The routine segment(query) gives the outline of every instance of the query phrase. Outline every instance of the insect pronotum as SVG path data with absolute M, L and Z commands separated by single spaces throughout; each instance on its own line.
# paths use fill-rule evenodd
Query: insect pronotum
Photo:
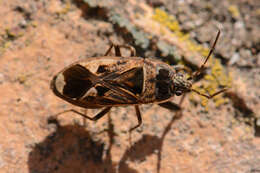
M 140 104 L 156 103 L 165 108 L 172 110 L 180 110 L 181 108 L 176 104 L 170 101 L 175 95 L 179 96 L 187 92 L 194 92 L 209 99 L 225 91 L 227 89 L 223 89 L 211 95 L 204 94 L 192 88 L 193 81 L 200 74 L 215 48 L 217 42 L 221 31 L 219 31 L 209 53 L 204 62 L 194 74 L 187 78 L 175 68 L 161 61 L 155 59 L 138 57 L 136 55 L 135 50 L 132 46 L 124 45 L 111 45 L 104 56 L 87 58 L 76 62 L 66 67 L 54 76 L 51 82 L 51 88 L 56 96 L 74 105 L 87 109 L 94 109 L 105 108 L 94 117 L 90 117 L 73 109 L 67 110 L 56 115 L 71 111 L 78 114 L 90 120 L 96 121 L 109 112 L 112 107 L 121 106 L 133 105 L 135 108 L 138 124 L 130 129 L 131 132 L 142 124 L 142 119 L 139 107 Z M 131 57 L 122 57 L 120 48 L 125 48 L 129 49 L 131 53 Z M 113 47 L 115 51 L 115 56 L 108 56 L 112 51 Z

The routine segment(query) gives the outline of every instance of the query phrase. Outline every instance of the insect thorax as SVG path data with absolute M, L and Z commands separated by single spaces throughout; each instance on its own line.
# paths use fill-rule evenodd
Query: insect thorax
M 173 70 L 164 65 L 159 64 L 159 65 L 156 66 L 156 81 L 155 85 L 156 91 L 155 89 L 156 100 L 160 102 L 161 101 L 166 100 L 173 96 L 174 94 L 174 87 L 172 79 L 173 74 Z
M 173 88 L 173 84 L 172 77 L 175 73 L 174 69 L 173 69 L 168 65 L 152 59 L 146 59 L 144 66 L 145 76 L 144 87 L 145 89 L 143 93 L 143 99 L 145 103 L 149 103 L 166 101 L 174 95 Z

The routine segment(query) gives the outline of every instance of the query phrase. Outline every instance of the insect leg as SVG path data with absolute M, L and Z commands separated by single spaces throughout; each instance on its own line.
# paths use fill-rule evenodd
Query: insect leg
M 125 48 L 130 50 L 130 56 L 133 57 L 131 56 L 136 56 L 136 52 L 135 48 L 129 45 L 121 45 L 111 44 L 109 48 L 106 52 L 104 56 L 108 56 L 108 55 L 111 51 L 114 46 L 115 52 L 115 56 L 119 56 L 121 57 L 122 55 L 120 49 L 121 48 Z
M 118 56 L 122 56 L 120 49 L 121 48 L 125 48 L 130 50 L 130 55 L 131 57 L 136 56 L 136 52 L 135 48 L 129 45 L 114 45 L 115 51 L 115 55 Z
M 168 109 L 172 111 L 177 111 L 181 110 L 181 107 L 177 104 L 173 102 L 167 101 L 169 102 L 166 102 L 158 104 L 160 106 L 164 108 Z
M 101 118 L 107 113 L 109 112 L 112 107 L 107 107 L 104 109 L 96 115 L 90 120 L 92 120 L 96 121 Z
M 193 79 L 199 75 L 203 69 L 208 60 L 213 52 L 215 48 L 215 47 L 220 35 L 220 30 L 219 30 L 216 37 L 214 42 L 210 50 L 210 51 L 207 56 L 204 62 L 199 68 L 192 77 Z
M 94 121 L 96 121 L 102 117 L 107 113 L 109 112 L 112 107 L 107 107 L 104 109 L 96 115 L 94 117 L 90 117 L 86 115 L 85 114 L 80 112 L 73 109 L 66 110 L 59 113 L 53 116 L 56 117 L 60 115 L 68 112 L 72 112 L 82 116 L 87 119 Z
M 114 44 L 111 44 L 109 48 L 104 55 L 104 56 L 108 56 L 108 55 L 111 51 L 114 46 Z
M 138 124 L 130 129 L 129 131 L 130 133 L 135 129 L 139 127 L 142 123 L 142 119 L 139 107 L 137 104 L 135 107 L 137 119 L 138 119 Z
M 131 56 L 136 56 L 136 51 L 134 47 L 129 45 L 117 45 L 121 48 L 122 47 L 130 50 L 130 56 L 133 57 Z
M 210 99 L 219 94 L 226 91 L 227 90 L 229 89 L 227 88 L 225 88 L 221 90 L 216 92 L 217 93 L 215 93 L 211 95 L 207 95 L 199 92 L 199 91 L 192 89 L 190 90 L 198 94 L 199 95 L 203 96 L 209 99 Z
M 111 52 L 111 51 L 114 46 L 115 52 L 115 56 L 120 56 L 121 57 L 120 47 L 123 47 L 119 45 L 117 45 L 112 43 L 109 48 L 104 55 L 104 56 L 108 56 Z

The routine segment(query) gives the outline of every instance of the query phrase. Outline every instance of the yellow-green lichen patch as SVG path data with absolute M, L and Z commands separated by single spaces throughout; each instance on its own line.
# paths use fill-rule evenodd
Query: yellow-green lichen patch
M 216 59 L 212 59 L 209 61 L 211 69 L 210 70 L 209 74 L 205 75 L 204 80 L 199 84 L 201 85 L 195 85 L 192 87 L 196 90 L 197 90 L 202 93 L 206 93 L 210 95 L 214 94 L 222 88 L 224 87 L 227 88 L 231 87 L 232 80 L 230 74 L 227 74 L 223 66 L 221 65 L 220 60 Z M 223 98 L 222 94 L 215 96 L 213 99 L 214 102 L 217 107 L 228 102 L 228 100 L 227 98 Z M 208 99 L 202 96 L 200 96 L 201 100 L 201 105 L 208 109 L 207 105 L 208 101 Z M 195 94 L 194 92 L 192 95 Z
M 71 9 L 72 7 L 71 8 L 71 3 L 70 2 L 66 2 L 65 6 L 60 10 L 56 13 L 59 15 L 64 15 L 68 13 Z
M 240 17 L 240 13 L 238 7 L 235 5 L 231 5 L 228 7 L 228 11 L 232 14 L 230 15 L 234 18 L 236 18 Z
M 152 19 L 158 22 L 164 27 L 168 28 L 172 33 L 171 37 L 177 37 L 178 39 L 178 41 L 183 42 L 185 43 L 188 49 L 189 50 L 187 51 L 198 52 L 203 56 L 207 56 L 209 50 L 198 44 L 197 44 L 191 40 L 189 34 L 186 34 L 182 32 L 178 22 L 174 16 L 170 15 L 163 10 L 162 10 L 158 8 L 156 10 L 155 8 L 154 14 L 152 17 Z
M 161 27 L 165 27 L 171 31 L 171 37 L 175 37 L 177 38 L 179 42 L 185 43 L 186 48 L 187 47 L 188 51 L 199 53 L 202 57 L 206 57 L 209 53 L 209 49 L 204 47 L 203 46 L 196 43 L 190 38 L 189 34 L 184 34 L 181 30 L 178 22 L 174 16 L 170 15 L 164 11 L 160 9 L 155 9 L 152 19 L 158 22 L 163 26 Z M 223 67 L 218 59 L 214 59 L 212 56 L 208 63 L 209 66 L 211 70 L 210 71 L 205 77 L 205 80 L 201 82 L 199 86 L 195 85 L 193 88 L 197 90 L 202 93 L 213 94 L 218 91 L 223 87 L 230 87 L 231 85 L 231 79 L 230 74 L 227 74 Z M 220 106 L 228 101 L 225 97 L 224 99 L 222 94 L 221 96 L 221 94 L 214 97 L 213 100 L 216 106 Z M 200 96 L 201 104 L 202 105 L 207 109 L 208 99 L 202 96 Z M 194 92 L 192 95 L 191 93 L 191 98 L 195 98 L 193 96 Z
M 0 34 L 0 55 L 5 52 L 5 50 L 9 48 L 12 44 L 12 42 L 20 37 L 21 37 L 25 34 L 24 33 L 21 29 L 17 27 L 18 28 L 11 28 L 13 29 L 7 28 L 6 28 L 4 32 Z

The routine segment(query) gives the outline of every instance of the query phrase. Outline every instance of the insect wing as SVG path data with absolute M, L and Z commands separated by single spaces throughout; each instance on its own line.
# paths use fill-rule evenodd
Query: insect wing
M 86 108 L 98 108 L 106 106 L 112 106 L 134 104 L 138 104 L 139 102 L 138 96 L 142 93 L 143 87 L 143 77 L 144 79 L 142 64 L 134 63 L 138 65 L 133 65 L 134 59 L 129 60 L 126 58 L 123 64 L 120 57 L 121 66 L 116 60 L 117 64 L 105 64 L 100 63 L 95 74 L 85 64 L 81 62 L 73 64 L 56 75 L 53 80 L 51 87 L 56 95 L 73 104 L 79 106 Z M 89 61 L 88 65 L 92 63 Z
M 136 67 L 129 70 L 122 72 L 123 73 L 117 72 L 112 72 L 107 74 L 102 77 L 100 77 L 96 85 L 89 89 L 87 93 L 86 97 L 82 97 L 83 100 L 87 100 L 89 102 L 93 102 L 98 105 L 102 105 L 106 106 L 111 105 L 115 106 L 118 105 L 139 104 L 139 98 L 138 96 L 142 93 L 143 85 L 143 68 L 141 67 Z M 92 97 L 90 92 L 94 92 Z

